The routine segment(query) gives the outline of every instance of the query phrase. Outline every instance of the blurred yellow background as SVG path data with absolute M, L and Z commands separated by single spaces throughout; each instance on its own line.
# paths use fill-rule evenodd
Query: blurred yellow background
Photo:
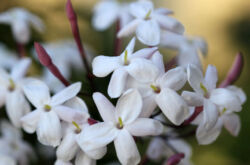
M 250 0 L 157 0 L 157 7 L 162 6 L 172 9 L 175 12 L 174 17 L 178 18 L 183 23 L 186 28 L 186 34 L 194 36 L 202 36 L 207 40 L 209 47 L 209 55 L 203 60 L 205 68 L 208 64 L 212 64 L 218 67 L 220 80 L 224 77 L 227 71 L 230 67 L 235 55 L 240 50 L 244 51 L 245 63 L 244 71 L 240 79 L 237 83 L 238 86 L 242 86 L 246 93 L 250 93 L 249 63 L 250 43 L 250 15 Z M 207 146 L 199 146 L 195 140 L 191 140 L 194 147 L 193 156 L 193 162 L 197 165 L 245 165 L 250 164 L 250 112 L 248 112 L 249 102 L 247 102 L 244 107 L 243 112 L 241 112 L 242 124 L 243 126 L 239 138 L 232 137 L 225 131 L 214 144 Z M 66 0 L 1 0 L 0 5 L 0 12 L 15 6 L 22 6 L 39 15 L 44 20 L 47 27 L 45 33 L 41 36 L 44 41 L 51 41 L 71 37 L 71 31 L 64 10 Z M 79 16 L 81 36 L 84 41 L 98 49 L 104 48 L 98 41 L 100 38 L 100 33 L 93 30 L 90 23 L 92 7 L 98 0 L 71 0 Z

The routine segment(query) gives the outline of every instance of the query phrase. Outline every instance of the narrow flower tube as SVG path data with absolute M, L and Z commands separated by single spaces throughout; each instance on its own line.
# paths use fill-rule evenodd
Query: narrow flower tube
M 49 69 L 51 73 L 61 81 L 65 86 L 69 86 L 70 84 L 64 77 L 56 66 L 55 66 L 50 57 L 46 51 L 39 43 L 35 42 L 34 44 L 36 51 L 38 55 L 39 60 L 41 64 Z
M 174 155 L 169 158 L 166 164 L 167 165 L 177 165 L 181 160 L 182 159 L 186 156 L 182 153 L 178 153 Z
M 234 62 L 231 68 L 223 82 L 218 86 L 221 87 L 227 87 L 227 86 L 232 84 L 236 81 L 237 81 L 240 76 L 241 73 L 244 65 L 244 60 L 243 55 L 240 51 L 235 58 Z

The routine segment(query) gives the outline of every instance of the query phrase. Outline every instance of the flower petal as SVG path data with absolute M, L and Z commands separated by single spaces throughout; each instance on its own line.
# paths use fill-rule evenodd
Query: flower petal
M 9 84 L 9 81 L 11 77 L 10 76 L 4 69 L 0 68 L 0 78 L 1 76 L 0 81 L 0 85 L 3 87 L 8 88 Z
M 144 20 L 146 21 L 141 21 L 136 30 L 136 35 L 139 40 L 144 44 L 146 45 L 153 46 L 158 45 L 160 42 L 160 28 L 158 24 L 155 20 Z
M 59 105 L 76 96 L 80 90 L 81 88 L 81 84 L 82 83 L 79 82 L 75 83 L 67 87 L 53 96 L 51 99 L 51 106 Z
M 218 75 L 216 67 L 212 65 L 208 65 L 204 80 L 204 84 L 205 83 L 208 90 L 209 91 L 210 91 L 216 88 L 216 84 L 218 80 Z
M 106 122 L 111 121 L 115 122 L 115 108 L 111 102 L 102 94 L 98 92 L 95 92 L 93 95 L 93 99 L 101 116 L 103 120 L 104 121 Z
M 123 27 L 117 34 L 117 37 L 120 38 L 125 37 L 130 35 L 136 31 L 136 29 L 141 22 L 143 20 L 137 19 L 136 19 L 132 21 L 131 22 L 124 26 Z
M 27 114 L 21 118 L 21 121 L 23 129 L 28 133 L 34 133 L 36 130 L 38 123 L 39 122 L 42 111 L 43 110 L 37 109 Z
M 104 77 L 106 76 L 121 66 L 120 61 L 120 57 L 112 57 L 102 56 L 98 56 L 94 58 L 92 63 L 93 73 L 95 76 L 100 77 Z
M 88 113 L 88 109 L 86 103 L 79 97 L 73 97 L 73 98 L 65 102 L 64 105 L 74 109 L 82 111 L 86 113 Z
M 239 116 L 235 114 L 230 114 L 228 115 L 223 115 L 223 117 L 222 117 L 225 128 L 229 131 L 230 134 L 234 136 L 238 136 L 241 126 L 241 124 Z
M 133 122 L 126 126 L 125 127 L 131 135 L 136 136 L 155 136 L 160 135 L 163 131 L 163 125 L 158 121 L 153 119 L 143 118 L 138 118 Z
M 235 93 L 240 99 L 242 104 L 246 101 L 246 95 L 242 89 L 237 87 L 233 85 L 229 86 L 227 86 L 226 89 L 228 89 Z
M 24 83 L 23 88 L 25 94 L 29 101 L 37 108 L 49 103 L 50 101 L 50 95 L 48 86 L 43 82 L 39 80 L 35 79 L 26 79 L 28 80 Z
M 184 91 L 183 91 L 181 95 L 186 102 L 189 106 L 202 106 L 203 104 L 203 97 L 200 95 L 194 92 Z
M 109 83 L 108 89 L 108 93 L 111 98 L 116 98 L 120 96 L 124 90 L 125 86 L 128 73 L 127 72 L 124 68 L 120 68 L 116 70 L 115 71 L 112 75 Z
M 57 159 L 54 165 L 72 165 L 72 163 L 63 161 L 64 160 Z
M 153 96 L 149 96 L 144 98 L 143 99 L 143 105 L 142 110 L 139 116 L 142 117 L 147 118 L 151 116 L 151 115 L 154 111 L 157 106 L 157 105 Z
M 89 157 L 96 160 L 97 159 L 101 159 L 107 152 L 107 147 L 102 147 L 97 149 L 86 151 L 88 152 L 85 152 L 86 156 L 87 154 L 88 156 Z
M 128 165 L 137 165 L 140 161 L 140 155 L 137 148 L 136 144 L 133 138 L 130 134 L 126 129 L 123 129 L 119 134 L 115 140 L 114 139 L 115 150 L 116 148 L 116 153 L 118 158 L 121 163 L 121 164 Z
M 6 111 L 8 116 L 10 120 L 14 126 L 19 128 L 21 127 L 21 123 L 20 119 L 26 114 L 30 112 L 30 107 L 23 94 L 22 91 L 18 90 L 15 90 L 15 91 L 8 93 L 7 96 L 6 101 L 7 99 L 6 106 Z
M 235 111 L 237 112 L 241 110 L 242 109 L 241 104 L 240 98 L 233 92 L 227 89 L 223 88 L 218 88 L 212 91 L 210 96 L 210 100 L 218 106 L 220 106 L 221 109 L 226 108 L 227 111 Z
M 137 38 L 133 37 L 125 49 L 124 54 L 126 50 L 128 54 L 129 57 L 132 53 L 133 53 L 135 45 L 136 39 Z
M 158 67 L 153 64 L 150 60 L 139 58 L 134 58 L 136 59 L 132 59 L 130 64 L 126 67 L 126 69 L 131 76 L 138 81 L 141 82 L 145 83 L 154 81 L 158 75 L 159 74 L 159 70 Z
M 141 112 L 142 106 L 142 100 L 141 96 L 137 90 L 131 89 L 124 93 L 119 99 L 116 105 L 116 112 L 115 110 L 116 116 L 116 120 L 118 121 L 119 116 L 125 124 L 128 124 L 134 121 L 138 117 Z
M 204 98 L 203 118 L 202 123 L 203 121 L 204 127 L 207 131 L 208 130 L 215 126 L 215 125 L 217 121 L 219 116 L 219 112 L 215 104 L 210 101 L 211 100 L 205 99 Z
M 182 67 L 179 67 L 172 69 L 167 72 L 160 78 L 158 83 L 160 84 L 161 88 L 170 88 L 177 91 L 178 90 L 180 89 L 185 85 L 187 78 L 186 74 L 183 68 Z
M 78 135 L 77 135 L 76 139 L 78 144 L 81 148 L 82 150 L 86 152 L 94 150 L 99 148 L 104 147 L 115 139 L 117 135 L 118 131 L 112 122 L 100 122 L 102 123 L 97 123 L 93 125 L 85 127 L 82 132 Z
M 156 95 L 155 99 L 158 105 L 166 117 L 172 122 L 176 125 L 180 125 L 189 115 L 189 110 L 187 105 L 181 96 L 180 96 L 173 90 L 168 88 L 164 88 L 163 90 L 162 88 L 160 93 Z
M 150 48 L 144 48 L 139 50 L 132 54 L 132 57 L 135 58 L 150 58 L 152 55 L 153 57 L 153 55 L 158 49 L 158 47 L 154 47 Z
M 84 153 L 80 151 L 79 153 L 78 151 L 78 153 L 75 160 L 75 165 L 96 165 L 96 160 L 94 160 L 89 157 Z
M 165 67 L 163 59 L 163 57 L 158 50 L 157 52 L 156 52 L 152 55 L 151 60 L 154 64 L 156 66 L 159 68 L 160 74 L 164 74 L 165 72 Z
M 28 69 L 31 63 L 31 60 L 29 58 L 25 58 L 21 60 L 13 67 L 13 69 L 11 71 L 11 76 L 14 81 L 16 81 L 24 77 L 27 72 Z
M 44 145 L 47 145 L 55 147 L 59 145 L 62 137 L 60 120 L 59 119 L 57 115 L 54 111 L 48 111 L 50 112 L 45 112 L 41 113 L 40 119 L 38 123 L 37 130 L 37 134 L 39 142 L 40 142 Z
M 152 12 L 154 8 L 153 3 L 150 1 L 138 1 L 130 4 L 130 9 L 129 7 L 130 12 L 133 16 L 137 18 L 141 18 L 144 19 L 148 13 L 148 12 Z
M 204 145 L 210 144 L 216 140 L 220 133 L 223 125 L 221 124 L 223 124 L 221 120 L 219 119 L 214 127 L 209 130 L 204 129 L 204 125 L 199 125 L 196 131 L 196 137 L 198 141 L 199 144 Z
M 64 136 L 62 141 L 58 147 L 56 151 L 56 153 L 57 159 L 58 159 L 62 160 L 66 162 L 72 160 L 76 155 L 79 148 L 78 144 L 76 142 L 75 137 L 75 133 L 71 132 L 69 133 L 68 133 Z
M 203 81 L 203 77 L 202 73 L 200 69 L 194 65 L 190 64 L 187 69 L 187 75 L 188 81 L 190 85 L 194 90 L 194 91 L 198 93 L 203 94 L 203 92 L 201 88 L 200 89 L 200 85 Z

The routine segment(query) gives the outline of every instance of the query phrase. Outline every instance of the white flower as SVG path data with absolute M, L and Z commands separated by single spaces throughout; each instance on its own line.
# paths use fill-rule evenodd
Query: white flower
M 154 46 L 159 44 L 160 42 L 161 30 L 162 29 L 182 34 L 184 32 L 184 28 L 182 24 L 174 18 L 167 16 L 173 12 L 166 9 L 161 8 L 157 9 L 154 10 L 153 2 L 145 0 L 143 1 L 139 1 L 135 2 L 130 5 L 130 13 L 136 18 L 121 29 L 118 34 L 118 37 L 122 37 L 127 36 L 132 33 L 135 32 L 138 39 L 143 43 L 147 45 Z
M 127 88 L 137 88 L 143 96 L 144 100 L 144 107 L 140 116 L 149 117 L 152 113 L 157 104 L 166 117 L 172 122 L 177 125 L 180 125 L 189 115 L 189 111 L 188 107 L 186 103 L 182 98 L 176 91 L 182 88 L 186 82 L 186 74 L 183 68 L 179 67 L 172 69 L 165 73 L 165 70 L 162 55 L 158 52 L 156 52 L 151 59 L 155 65 L 158 69 L 154 75 L 147 75 L 152 77 L 152 81 L 145 83 L 141 83 L 138 81 L 128 81 Z M 141 69 L 141 71 L 136 72 L 143 72 L 143 68 L 137 68 L 137 70 Z
M 94 8 L 94 15 L 92 21 L 94 28 L 101 31 L 101 30 L 105 30 L 109 27 L 117 20 L 119 20 L 121 28 L 122 27 L 123 27 L 132 19 L 130 15 L 129 14 L 128 8 L 129 8 L 127 3 L 120 3 L 119 0 L 103 0 L 97 4 Z
M 62 136 L 60 119 L 69 122 L 81 120 L 84 117 L 81 111 L 77 111 L 62 104 L 68 100 L 76 96 L 76 94 L 80 91 L 81 83 L 75 83 L 67 87 L 53 96 L 54 97 L 50 97 L 49 89 L 46 84 L 39 80 L 33 79 L 29 79 L 23 87 L 24 92 L 29 101 L 34 105 L 36 109 L 30 113 L 21 118 L 22 125 L 26 132 L 31 133 L 37 132 L 38 139 L 41 143 L 45 145 L 58 146 L 60 142 Z
M 20 119 L 22 116 L 29 112 L 30 112 L 30 107 L 24 95 L 22 90 L 23 82 L 25 79 L 24 77 L 30 65 L 31 61 L 30 59 L 26 58 L 21 60 L 11 69 L 11 70 L 10 74 L 5 71 L 4 69 L 0 68 L 0 106 L 6 105 L 6 111 L 8 116 L 10 120 L 16 127 L 20 127 L 21 126 Z
M 154 75 L 157 71 L 157 67 L 155 67 L 153 63 L 145 58 L 149 58 L 157 49 L 158 48 L 148 48 L 142 49 L 134 53 L 133 53 L 135 42 L 135 38 L 133 38 L 128 45 L 124 52 L 119 56 L 115 57 L 99 56 L 95 57 L 92 63 L 93 70 L 93 74 L 98 77 L 104 77 L 113 72 L 108 88 L 108 93 L 111 98 L 116 98 L 120 96 L 124 90 L 128 74 L 138 80 L 143 81 L 149 81 L 152 79 L 151 75 Z M 142 68 L 139 70 L 143 70 L 143 72 L 137 72 L 138 68 Z
M 191 64 L 195 65 L 201 69 L 202 69 L 202 65 L 199 56 L 199 52 L 200 52 L 205 56 L 207 53 L 207 44 L 204 39 L 198 37 L 194 37 L 192 38 L 181 35 L 174 33 L 165 31 L 165 32 L 162 33 L 161 38 L 161 46 L 173 49 L 178 50 L 177 61 L 178 65 L 182 66 L 186 68 L 189 65 L 187 64 Z
M 27 142 L 23 141 L 21 131 L 11 125 L 7 122 L 6 121 L 2 121 L 1 124 L 1 128 L 2 136 L 0 139 L 0 155 L 2 154 L 6 155 L 10 157 L 21 165 L 27 165 L 30 159 L 34 158 L 35 156 L 33 150 L 29 144 Z M 1 162 L 1 158 L 0 160 Z
M 94 93 L 93 98 L 101 116 L 104 121 L 90 126 L 86 128 L 79 136 L 77 139 L 78 142 L 83 148 L 86 152 L 105 146 L 111 142 L 114 141 L 116 151 L 119 161 L 124 165 L 134 165 L 138 164 L 140 160 L 140 156 L 134 140 L 132 136 L 141 136 L 158 135 L 162 133 L 163 127 L 161 123 L 155 120 L 146 118 L 138 118 L 141 111 L 142 105 L 142 100 L 140 95 L 137 90 L 129 90 L 122 95 L 119 99 L 115 108 L 101 93 Z
M 84 128 L 88 126 L 88 125 L 87 121 L 89 117 L 88 110 L 85 103 L 79 98 L 76 97 L 63 104 L 77 110 L 81 111 L 85 113 L 85 118 L 77 123 L 73 121 L 73 124 L 67 124 L 65 130 L 64 129 L 65 132 L 63 136 L 63 139 L 61 143 L 58 147 L 56 152 L 57 158 L 58 159 L 57 163 L 62 161 L 63 162 L 69 162 L 75 157 L 76 157 L 75 164 L 79 164 L 90 165 L 95 162 L 96 159 L 99 159 L 103 157 L 106 153 L 106 147 L 101 148 L 96 150 L 89 153 L 85 153 L 79 148 L 82 147 L 78 145 L 76 139 L 80 132 L 85 131 Z
M 12 158 L 9 156 L 2 154 L 0 154 L 0 165 L 17 165 L 16 161 Z
M 0 23 L 8 24 L 10 25 L 14 36 L 17 42 L 20 43 L 24 44 L 28 42 L 30 38 L 30 33 L 31 31 L 30 26 L 34 27 L 37 31 L 41 32 L 44 30 L 44 26 L 41 20 L 36 16 L 30 13 L 30 12 L 23 8 L 14 8 L 0 14 Z
M 183 97 L 190 106 L 203 106 L 203 112 L 199 115 L 202 115 L 202 121 L 200 121 L 199 126 L 196 133 L 197 138 L 200 144 L 207 144 L 214 140 L 219 135 L 222 123 L 221 119 L 218 120 L 218 117 L 225 113 L 229 114 L 233 112 L 239 112 L 241 109 L 242 102 L 238 94 L 232 90 L 225 88 L 216 88 L 216 84 L 218 79 L 216 67 L 209 65 L 206 72 L 205 78 L 203 78 L 202 73 L 198 68 L 193 65 L 189 65 L 187 71 L 189 84 L 193 88 L 195 92 L 191 92 L 185 91 L 182 94 Z M 211 134 L 208 136 L 207 134 Z
M 10 69 L 14 67 L 18 62 L 18 55 L 15 53 L 9 50 L 8 50 L 6 46 L 0 43 L 0 67 L 1 67 L 5 69 Z

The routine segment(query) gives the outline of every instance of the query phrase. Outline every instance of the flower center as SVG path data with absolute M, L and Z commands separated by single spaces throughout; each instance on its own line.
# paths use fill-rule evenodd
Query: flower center
M 206 87 L 205 87 L 203 83 L 200 83 L 200 87 L 203 91 L 204 93 L 204 97 L 206 98 L 210 97 L 208 95 L 208 91 Z
M 48 112 L 51 110 L 51 106 L 47 104 L 44 105 L 44 109 L 47 113 Z
M 118 119 L 118 121 L 117 128 L 120 129 L 122 129 L 124 125 L 123 126 L 123 122 L 120 116 Z
M 14 81 L 11 79 L 9 79 L 9 85 L 8 89 L 9 91 L 13 91 L 15 88 L 16 87 Z
M 125 53 L 124 58 L 124 65 L 128 65 L 129 64 L 128 59 L 128 51 L 126 49 L 125 51 L 124 55 Z
M 144 19 L 147 20 L 151 19 L 150 18 L 151 12 L 153 11 L 149 10 Z
M 227 110 L 225 107 L 220 113 L 220 115 L 223 115 Z
M 160 93 L 161 89 L 160 88 L 156 86 L 151 84 L 150 86 L 153 90 L 155 93 Z
M 77 134 L 79 134 L 81 132 L 81 128 L 80 127 L 77 123 L 73 121 L 72 124 L 76 127 L 75 132 Z

